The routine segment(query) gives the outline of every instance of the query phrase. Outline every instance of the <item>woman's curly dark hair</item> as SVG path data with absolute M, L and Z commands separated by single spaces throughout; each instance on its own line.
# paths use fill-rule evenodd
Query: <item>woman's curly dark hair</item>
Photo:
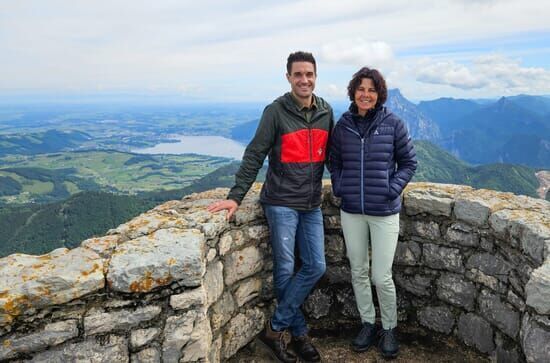
M 367 67 L 364 67 L 355 73 L 349 83 L 347 88 L 349 97 L 352 102 L 354 102 L 355 93 L 364 78 L 368 78 L 372 80 L 378 95 L 378 99 L 375 107 L 381 106 L 386 102 L 387 98 L 387 89 L 385 80 L 379 71 L 375 69 L 371 69 Z

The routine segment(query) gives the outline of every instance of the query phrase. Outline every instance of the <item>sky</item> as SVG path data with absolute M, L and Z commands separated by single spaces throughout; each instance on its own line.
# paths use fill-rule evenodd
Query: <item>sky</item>
M 346 101 L 346 85 L 356 70 L 363 66 L 378 68 L 385 77 L 389 88 L 399 88 L 406 97 L 414 101 L 444 97 L 467 98 L 491 98 L 523 93 L 550 95 L 550 0 L 372 0 L 368 1 L 352 0 L 244 0 L 240 1 L 132 0 L 0 0 L 0 97 L 35 97 L 39 95 L 97 96 L 137 95 L 187 102 L 209 101 L 224 102 L 270 101 L 289 89 L 285 76 L 288 53 L 298 50 L 310 51 L 316 56 L 318 71 L 316 93 L 332 101 Z

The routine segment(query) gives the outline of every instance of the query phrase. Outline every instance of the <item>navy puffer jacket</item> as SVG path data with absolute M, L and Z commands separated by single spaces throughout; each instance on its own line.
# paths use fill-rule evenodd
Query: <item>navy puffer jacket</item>
M 344 113 L 336 125 L 331 136 L 330 157 L 330 169 L 334 195 L 342 198 L 341 208 L 348 213 L 384 216 L 395 214 L 401 210 L 401 193 L 414 174 L 417 164 L 415 151 L 406 127 L 403 121 L 385 107 L 379 107 L 371 111 L 364 117 L 352 112 L 356 110 L 352 104 L 349 111 Z

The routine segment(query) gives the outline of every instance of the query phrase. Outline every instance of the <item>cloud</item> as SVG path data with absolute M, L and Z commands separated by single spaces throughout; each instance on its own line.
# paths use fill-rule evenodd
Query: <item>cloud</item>
M 550 70 L 539 67 L 522 67 L 520 60 L 514 59 L 498 54 L 490 54 L 475 57 L 469 66 L 449 61 L 432 62 L 428 59 L 421 60 L 417 66 L 416 75 L 416 80 L 425 83 L 445 85 L 465 90 L 478 89 L 483 89 L 501 94 L 514 94 L 519 92 L 542 93 L 550 92 Z
M 472 73 L 466 66 L 458 64 L 452 61 L 441 61 L 434 63 L 420 65 L 417 73 L 416 80 L 420 82 L 447 85 L 457 88 L 464 89 L 473 89 L 482 88 L 488 85 L 488 81 L 483 77 Z M 428 61 L 424 61 L 421 63 L 425 63 Z
M 371 0 L 364 2 L 353 0 L 270 0 L 266 1 L 240 0 L 194 2 L 173 0 L 130 0 L 82 2 L 66 0 L 27 0 L 23 1 L 0 1 L 0 93 L 9 93 L 13 90 L 109 90 L 127 89 L 131 90 L 166 89 L 178 94 L 200 92 L 213 97 L 273 99 L 287 86 L 284 76 L 286 56 L 297 49 L 312 51 L 319 61 L 322 80 L 342 87 L 359 66 L 369 65 L 380 69 L 393 83 L 403 85 L 403 79 L 411 79 L 410 89 L 428 86 L 445 90 L 480 90 L 479 83 L 484 80 L 493 88 L 493 82 L 481 73 L 482 65 L 471 62 L 472 55 L 502 50 L 523 55 L 524 51 L 540 51 L 539 61 L 531 56 L 530 63 L 548 67 L 548 43 L 545 36 L 550 30 L 548 0 L 419 0 L 415 2 L 404 0 Z M 434 67 L 435 59 L 422 65 L 427 68 L 420 75 L 424 83 L 414 81 L 416 58 L 427 54 L 441 62 L 455 61 Z M 522 75 L 529 80 L 540 75 L 540 69 L 531 69 Z M 517 47 L 501 47 L 502 39 L 517 39 Z M 526 83 L 503 75 L 516 88 Z M 467 53 L 465 58 L 457 58 L 457 47 Z M 401 70 L 404 64 L 413 69 Z M 199 90 L 188 85 L 201 85 Z
M 321 59 L 325 62 L 358 66 L 369 66 L 378 68 L 382 68 L 386 67 L 394 62 L 394 57 L 392 49 L 390 45 L 382 41 L 370 41 L 360 38 L 338 41 L 323 45 L 321 49 Z
M 321 91 L 323 95 L 329 98 L 338 99 L 346 99 L 347 97 L 347 89 L 346 89 L 335 84 L 330 84 L 322 88 Z

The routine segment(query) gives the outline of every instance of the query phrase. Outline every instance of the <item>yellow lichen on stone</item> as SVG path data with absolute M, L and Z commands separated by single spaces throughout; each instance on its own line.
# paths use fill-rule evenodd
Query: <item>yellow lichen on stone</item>
M 153 278 L 151 272 L 147 271 L 143 279 L 135 281 L 130 284 L 130 291 L 136 293 L 140 293 L 152 291 L 151 290 L 156 287 L 168 285 L 172 280 L 172 276 L 168 275 L 163 278 Z

